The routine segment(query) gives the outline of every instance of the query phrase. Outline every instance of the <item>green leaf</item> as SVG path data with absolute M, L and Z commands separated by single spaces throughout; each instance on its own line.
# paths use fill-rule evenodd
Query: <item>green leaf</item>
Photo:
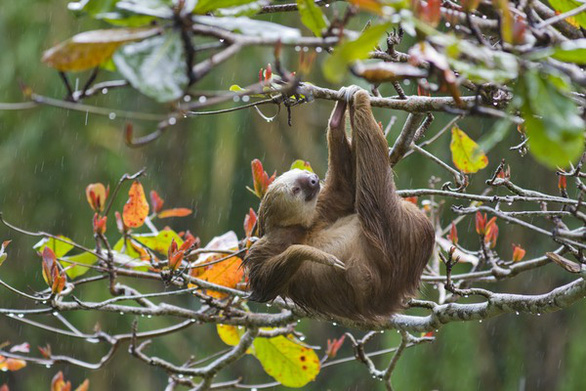
M 336 83 L 341 81 L 347 70 L 348 65 L 354 61 L 368 58 L 369 53 L 373 50 L 385 33 L 390 27 L 391 23 L 387 23 L 379 25 L 373 26 L 364 31 L 360 37 L 353 41 L 348 41 L 336 47 L 333 55 L 327 58 L 323 65 L 323 70 L 324 74 L 329 81 Z
M 95 255 L 87 252 L 75 255 L 67 257 L 63 257 L 60 261 L 61 264 L 64 268 L 67 275 L 70 279 L 74 279 L 84 274 L 91 269 L 84 267 L 80 265 L 70 263 L 73 262 L 84 264 L 91 265 L 95 264 L 98 259 Z
M 163 35 L 151 38 L 137 43 L 125 45 L 115 54 L 113 58 L 118 70 L 134 88 L 146 95 L 160 102 L 168 102 L 178 99 L 183 95 L 188 83 L 188 79 L 186 69 L 184 47 L 179 32 L 170 31 Z
M 273 38 L 278 35 L 282 42 L 286 43 L 301 37 L 300 30 L 274 23 L 258 20 L 251 19 L 246 17 L 221 17 L 203 16 L 199 15 L 193 17 L 194 22 L 206 25 L 218 27 L 250 36 L 257 36 L 267 38 Z
M 574 0 L 549 0 L 549 4 L 557 11 L 561 13 L 564 13 L 571 10 L 583 5 L 584 3 L 580 1 Z M 572 17 L 573 21 L 583 28 L 586 28 L 586 11 Z
M 569 90 L 569 83 L 563 78 L 556 75 L 540 73 L 537 69 L 528 69 L 520 78 L 516 93 L 517 97 L 516 104 L 521 110 L 521 114 L 525 121 L 525 125 L 530 151 L 539 162 L 551 168 L 566 167 L 580 156 L 584 149 L 584 132 L 586 124 L 580 115 L 575 103 L 566 95 Z
M 292 171 L 292 169 L 296 169 L 305 170 L 313 173 L 314 172 L 309 162 L 300 159 L 296 159 L 292 164 L 290 168 Z
M 168 229 L 160 231 L 157 235 L 151 234 L 138 234 L 132 235 L 133 238 L 148 248 L 162 255 L 166 255 L 173 238 L 179 247 L 183 244 L 183 240 L 175 231 Z M 113 250 L 123 253 L 132 257 L 133 258 L 139 258 L 140 254 L 136 251 L 132 245 L 128 241 L 123 252 L 124 239 L 122 238 L 114 245 Z
M 254 2 L 256 0 L 199 0 L 194 8 L 193 13 L 202 14 L 222 8 L 226 8 L 230 7 L 239 6 L 250 3 Z
M 42 252 L 45 247 L 49 247 L 54 252 L 56 257 L 60 258 L 67 254 L 71 250 L 72 250 L 74 246 L 61 240 L 57 240 L 53 238 L 44 238 L 32 247 L 38 252 Z M 73 241 L 65 236 L 59 235 L 58 238 L 71 242 Z
M 320 370 L 320 362 L 314 350 L 308 347 L 300 345 L 289 339 L 283 336 L 278 336 L 273 338 L 256 338 L 253 343 L 255 350 L 255 356 L 260 362 L 265 372 L 286 387 L 298 388 L 303 387 L 308 383 L 315 379 Z
M 561 45 L 554 49 L 553 58 L 557 59 L 562 61 L 575 63 L 577 64 L 586 65 L 586 39 L 577 39 L 579 40 L 568 41 L 562 42 Z
M 315 4 L 314 0 L 297 0 L 298 9 L 300 14 L 302 23 L 313 32 L 315 36 L 321 37 L 322 30 L 326 28 L 328 24 L 327 20 L 323 14 L 321 9 L 317 6 Z

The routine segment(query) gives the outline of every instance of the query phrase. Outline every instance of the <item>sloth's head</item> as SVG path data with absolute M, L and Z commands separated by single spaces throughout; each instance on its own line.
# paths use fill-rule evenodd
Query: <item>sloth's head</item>
M 272 228 L 277 227 L 286 227 L 299 225 L 307 229 L 313 220 L 316 208 L 317 199 L 320 189 L 319 177 L 315 174 L 308 171 L 297 169 L 293 169 L 276 178 L 274 182 L 270 185 L 265 195 L 262 200 L 259 211 L 260 235 L 262 235 Z

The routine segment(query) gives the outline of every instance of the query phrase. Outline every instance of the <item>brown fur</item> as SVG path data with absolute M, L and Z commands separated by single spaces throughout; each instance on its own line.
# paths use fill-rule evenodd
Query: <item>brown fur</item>
M 295 186 L 302 171 L 285 173 L 272 184 L 261 203 L 259 214 L 259 240 L 251 248 L 245 260 L 249 276 L 252 300 L 269 301 L 279 296 L 290 299 L 307 310 L 326 315 L 364 321 L 374 321 L 402 309 L 406 298 L 415 294 L 424 268 L 432 252 L 434 241 L 434 231 L 429 219 L 414 205 L 403 200 L 396 194 L 392 171 L 388 161 L 388 145 L 372 114 L 368 93 L 361 90 L 355 94 L 350 116 L 353 138 L 349 141 L 345 133 L 345 119 L 346 103 L 338 102 L 331 116 L 328 132 L 329 164 L 324 187 L 315 200 L 301 202 L 291 195 L 291 186 Z M 339 259 L 345 264 L 345 270 L 333 266 Z

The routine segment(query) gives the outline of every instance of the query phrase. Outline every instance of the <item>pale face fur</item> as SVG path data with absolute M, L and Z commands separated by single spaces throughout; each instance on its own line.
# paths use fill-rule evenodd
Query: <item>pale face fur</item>
M 318 176 L 308 171 L 298 169 L 294 169 L 284 173 L 276 179 L 269 187 L 261 203 L 259 215 L 265 230 L 270 230 L 271 227 L 286 227 L 298 225 L 307 228 L 311 225 L 316 213 L 316 207 L 320 186 Z

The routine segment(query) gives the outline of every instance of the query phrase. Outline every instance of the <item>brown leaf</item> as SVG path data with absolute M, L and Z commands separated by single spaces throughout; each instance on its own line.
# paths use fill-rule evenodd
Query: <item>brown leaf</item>
M 123 221 L 126 226 L 133 228 L 139 227 L 143 225 L 149 211 L 149 206 L 145 196 L 143 187 L 138 181 L 134 181 L 129 191 L 129 198 L 123 209 Z
M 78 34 L 44 52 L 42 62 L 62 72 L 81 71 L 99 66 L 100 64 L 109 59 L 120 46 L 126 43 L 145 39 L 160 33 L 162 29 L 158 28 L 129 28 L 98 30 L 89 31 Z

